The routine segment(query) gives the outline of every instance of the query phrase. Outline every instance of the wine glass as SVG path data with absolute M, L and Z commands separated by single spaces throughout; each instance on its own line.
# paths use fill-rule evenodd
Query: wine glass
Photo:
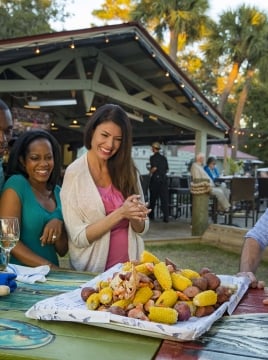
M 0 270 L 5 270 L 9 263 L 10 253 L 10 252 L 15 246 L 19 240 L 20 236 L 20 228 L 18 218 L 14 217 L 3 217 L 5 218 L 0 218 L 0 238 L 1 256 L 3 263 Z

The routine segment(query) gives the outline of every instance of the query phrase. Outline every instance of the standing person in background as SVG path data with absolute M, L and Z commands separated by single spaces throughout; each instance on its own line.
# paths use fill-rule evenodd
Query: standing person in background
M 83 271 L 102 272 L 118 263 L 138 259 L 144 248 L 144 243 L 141 235 L 147 232 L 149 225 L 148 215 L 149 211 L 144 202 L 143 193 L 138 172 L 131 157 L 132 141 L 132 132 L 131 123 L 126 113 L 119 105 L 107 104 L 98 108 L 89 119 L 84 131 L 84 144 L 88 151 L 67 167 L 63 181 L 61 195 L 63 213 L 69 240 L 69 252 L 71 265 L 75 270 Z
M 68 250 L 68 243 L 62 216 L 60 198 L 59 196 L 60 188 L 57 184 L 60 176 L 60 148 L 55 138 L 49 133 L 43 130 L 32 130 L 24 133 L 15 141 L 11 150 L 7 166 L 7 180 L 4 185 L 0 201 L 0 217 L 18 217 L 20 224 L 20 239 L 11 252 L 11 263 L 30 266 L 48 265 L 52 268 L 57 268 L 59 263 L 57 254 L 64 257 Z
M 154 142 L 152 145 L 152 150 L 154 154 L 150 158 L 150 170 L 151 176 L 149 188 L 150 190 L 150 206 L 151 212 L 149 216 L 153 221 L 154 217 L 154 210 L 157 199 L 160 198 L 161 205 L 161 209 L 163 214 L 163 221 L 167 223 L 169 220 L 168 194 L 168 182 L 167 173 L 169 169 L 168 162 L 165 156 L 159 153 L 161 147 L 159 142 Z
M 5 180 L 5 177 L 3 167 L 3 157 L 8 150 L 8 144 L 12 137 L 13 123 L 12 115 L 10 110 L 5 102 L 0 99 L 0 192 L 2 188 Z

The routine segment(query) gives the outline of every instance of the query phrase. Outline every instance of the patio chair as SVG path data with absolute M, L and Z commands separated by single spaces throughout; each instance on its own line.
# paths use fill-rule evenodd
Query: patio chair
M 257 207 L 256 214 L 256 221 L 258 218 L 260 213 L 266 212 L 265 211 L 268 205 L 268 178 L 262 177 L 264 178 L 259 177 L 261 178 L 257 178 L 258 189 L 257 196 L 257 200 L 256 209 Z
M 189 178 L 176 176 L 174 176 L 170 178 L 169 187 L 169 209 L 170 215 L 176 218 L 185 214 L 187 218 L 189 214 L 189 207 L 191 206 L 191 202 L 189 182 Z
M 245 218 L 245 227 L 249 226 L 248 225 L 248 219 L 252 218 L 252 227 L 255 223 L 256 203 L 256 197 L 255 178 L 234 177 L 231 181 L 230 186 L 230 192 L 231 190 L 230 199 L 231 207 L 230 211 L 226 214 L 225 221 L 227 224 L 227 216 L 228 218 L 228 224 L 233 226 L 233 219 L 238 218 Z

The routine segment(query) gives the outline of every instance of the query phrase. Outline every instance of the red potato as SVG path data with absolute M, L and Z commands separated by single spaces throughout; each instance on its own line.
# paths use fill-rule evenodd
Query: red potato
M 205 306 L 197 307 L 195 314 L 196 317 L 200 317 L 207 316 L 213 313 L 215 310 L 214 306 L 210 305 L 209 306 Z
M 190 308 L 188 304 L 181 302 L 179 302 L 174 305 L 174 309 L 178 312 L 178 321 L 187 321 L 191 316 L 191 312 Z
M 118 306 L 113 306 L 109 307 L 107 311 L 112 313 L 113 314 L 122 316 L 126 316 L 126 311 L 122 308 Z
M 206 273 L 211 273 L 211 270 L 209 268 L 205 267 L 203 267 L 199 272 L 199 273 L 201 276 L 205 274 Z
M 84 287 L 83 289 L 82 287 L 81 294 L 81 298 L 85 301 L 87 301 L 88 297 L 92 294 L 97 292 L 95 288 L 91 287 Z
M 217 303 L 220 304 L 225 303 L 223 302 L 229 301 L 230 298 L 233 292 L 227 287 L 223 286 L 220 286 L 215 290 L 217 294 Z
M 190 286 L 186 288 L 183 292 L 187 297 L 192 298 L 196 296 L 197 294 L 201 292 L 201 290 L 196 286 Z
M 202 275 L 202 276 L 206 278 L 208 282 L 208 289 L 213 290 L 215 290 L 219 285 L 220 287 L 220 283 L 221 283 L 220 279 L 216 274 L 212 273 L 206 273 Z
M 266 305 L 268 305 L 268 298 L 267 298 L 263 300 L 263 304 Z
M 199 278 L 192 279 L 192 283 L 193 285 L 198 287 L 201 291 L 203 291 L 207 290 L 208 286 L 208 280 L 204 277 L 202 276 Z

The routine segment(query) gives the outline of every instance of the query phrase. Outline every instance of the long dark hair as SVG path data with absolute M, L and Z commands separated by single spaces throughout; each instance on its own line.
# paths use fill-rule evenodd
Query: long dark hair
M 26 159 L 26 156 L 29 150 L 29 147 L 32 142 L 38 139 L 46 139 L 51 143 L 54 160 L 54 167 L 50 176 L 47 183 L 47 188 L 53 191 L 57 183 L 58 184 L 61 172 L 61 159 L 60 148 L 58 143 L 56 139 L 48 132 L 44 130 L 38 129 L 33 130 L 27 131 L 20 135 L 13 145 L 8 160 L 6 172 L 7 172 L 7 178 L 15 174 L 20 174 L 28 179 L 28 175 L 25 170 L 20 158 Z
M 119 105 L 111 104 L 106 104 L 97 109 L 89 119 L 84 130 L 84 145 L 88 150 L 91 149 L 91 144 L 93 135 L 96 128 L 99 125 L 106 122 L 112 122 L 119 126 L 122 132 L 122 141 L 118 150 L 108 161 L 108 169 L 114 186 L 121 191 L 125 198 L 131 194 L 138 193 L 137 180 L 137 170 L 131 157 L 132 143 L 132 128 L 131 123 L 126 113 Z

